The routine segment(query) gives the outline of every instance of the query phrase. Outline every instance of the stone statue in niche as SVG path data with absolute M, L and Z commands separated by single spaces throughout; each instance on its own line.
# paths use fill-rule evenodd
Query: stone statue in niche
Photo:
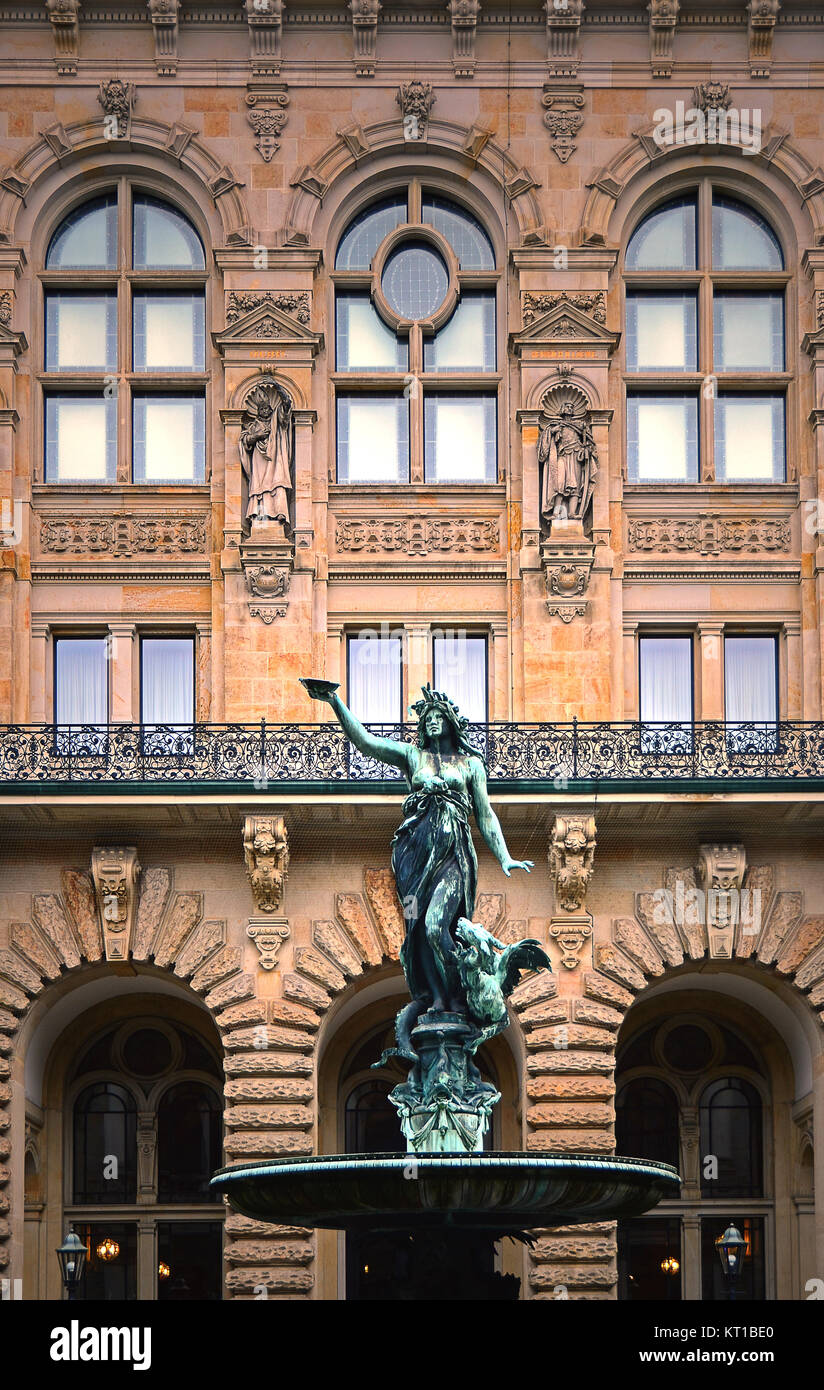
M 568 519 L 583 522 L 589 509 L 597 471 L 597 451 L 592 431 L 587 397 L 581 389 L 568 382 L 546 391 L 542 402 L 543 410 L 548 419 L 540 434 L 537 458 L 542 469 L 541 515 L 547 525 Z
M 292 487 L 293 424 L 291 399 L 277 381 L 266 380 L 255 386 L 246 399 L 240 437 L 240 454 L 242 466 L 248 481 L 249 500 L 246 515 L 253 524 L 280 521 L 286 529 L 290 526 L 289 497 Z

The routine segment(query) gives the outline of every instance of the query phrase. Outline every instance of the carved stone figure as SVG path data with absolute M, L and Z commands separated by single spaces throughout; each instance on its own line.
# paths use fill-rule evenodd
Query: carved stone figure
M 559 903 L 567 912 L 578 912 L 582 909 L 587 888 L 593 871 L 596 836 L 595 818 L 591 816 L 557 816 L 553 824 L 549 855 L 550 872 L 553 878 Z
M 538 460 L 542 467 L 541 514 L 547 520 L 562 518 L 583 520 L 588 511 L 597 474 L 597 451 L 590 424 L 587 400 L 582 390 L 570 385 L 551 388 L 544 398 L 544 410 L 549 418 L 539 437 Z
M 99 85 L 98 100 L 107 116 L 116 118 L 118 136 L 122 137 L 126 135 L 131 117 L 132 108 L 136 99 L 135 83 L 127 83 L 117 76 Z
M 240 440 L 241 463 L 249 482 L 249 501 L 246 515 L 250 520 L 263 522 L 280 520 L 285 526 L 289 526 L 289 496 L 292 486 L 292 455 L 293 425 L 291 400 L 279 383 L 269 380 L 256 385 L 247 398 Z
M 402 112 L 405 139 L 420 140 L 425 138 L 429 115 L 434 99 L 431 83 L 415 79 L 400 85 L 396 98 Z
M 289 853 L 285 823 L 282 816 L 263 817 L 250 815 L 245 818 L 243 836 L 244 860 L 256 908 L 259 912 L 276 913 L 281 906 L 289 862 Z

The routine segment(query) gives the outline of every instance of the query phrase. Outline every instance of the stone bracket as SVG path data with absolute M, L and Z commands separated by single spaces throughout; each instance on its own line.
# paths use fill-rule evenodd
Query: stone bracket
M 245 6 L 250 44 L 250 63 L 253 76 L 277 76 L 280 72 L 284 0 L 268 0 L 263 4 L 258 0 L 246 0 Z
M 93 849 L 91 857 L 91 872 L 97 907 L 103 934 L 105 957 L 107 961 L 119 961 L 127 959 L 130 953 L 137 895 L 136 886 L 141 870 L 135 847 L 106 847 Z
M 781 0 L 750 0 L 747 6 L 748 14 L 748 39 L 749 51 L 748 55 L 751 78 L 769 78 L 771 67 L 773 39 L 778 15 L 781 8 Z
M 673 62 L 672 50 L 680 6 L 680 0 L 651 0 L 649 6 L 650 46 L 650 57 L 651 73 L 653 77 L 671 78 Z
M 247 815 L 244 820 L 243 835 L 243 845 L 245 866 L 257 912 L 267 915 L 277 913 L 281 908 L 289 861 L 289 852 L 286 825 L 281 815 L 267 816 Z M 267 916 L 263 920 L 276 920 Z
M 587 912 L 553 917 L 550 921 L 549 930 L 550 939 L 557 943 L 561 951 L 561 965 L 567 969 L 572 970 L 579 966 L 581 952 L 587 942 L 592 936 L 592 918 Z
M 261 968 L 268 971 L 274 970 L 277 966 L 280 949 L 290 935 L 290 927 L 287 919 L 282 917 L 260 918 L 250 917 L 245 933 L 254 943 L 259 953 Z
M 548 854 L 550 873 L 554 883 L 557 903 L 564 913 L 579 914 L 584 911 L 584 902 L 587 888 L 593 872 L 596 841 L 596 823 L 593 815 L 568 814 L 555 816 L 552 827 Z
M 557 4 L 555 0 L 545 0 L 547 39 L 547 70 L 550 77 L 574 77 L 577 73 L 580 61 L 579 43 L 581 20 L 584 8 L 584 0 L 568 0 L 563 4 Z
M 180 0 L 148 0 L 148 4 L 154 36 L 156 72 L 158 76 L 175 76 L 177 71 L 178 53 L 177 49 Z
M 698 877 L 704 897 L 709 956 L 718 959 L 731 959 L 733 955 L 735 931 L 740 917 L 740 895 L 746 871 L 746 852 L 743 845 L 702 844 L 699 848 Z
M 478 15 L 480 8 L 479 0 L 450 0 L 449 4 L 451 19 L 453 46 L 452 61 L 454 78 L 458 79 L 475 77 L 475 51 Z
M 575 141 L 584 119 L 581 110 L 585 103 L 582 84 L 570 84 L 563 86 L 558 86 L 552 83 L 544 83 L 542 104 L 546 109 L 543 121 L 550 134 L 552 149 L 560 162 L 566 163 L 577 148 Z

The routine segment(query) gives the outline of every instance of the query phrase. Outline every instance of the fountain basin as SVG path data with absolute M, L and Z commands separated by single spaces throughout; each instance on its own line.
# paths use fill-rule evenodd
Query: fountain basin
M 474 1154 L 369 1154 L 276 1159 L 236 1164 L 219 1169 L 210 1185 L 228 1198 L 233 1209 L 251 1218 L 281 1224 L 355 1231 L 408 1231 L 444 1229 L 500 1236 L 542 1227 L 574 1224 L 642 1214 L 663 1199 L 677 1197 L 681 1179 L 674 1167 L 645 1160 L 588 1154 L 484 1153 Z

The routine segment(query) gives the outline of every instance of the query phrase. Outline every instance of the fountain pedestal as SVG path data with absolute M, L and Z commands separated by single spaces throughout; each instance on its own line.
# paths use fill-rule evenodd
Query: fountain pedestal
M 466 1046 L 477 1036 L 477 1030 L 458 1012 L 436 1012 L 429 1010 L 410 1034 L 418 1057 L 407 1078 L 390 1093 L 389 1100 L 398 1110 L 401 1127 L 409 1153 L 468 1153 L 481 1151 L 493 1108 L 501 1095 L 491 1083 L 484 1082 Z

